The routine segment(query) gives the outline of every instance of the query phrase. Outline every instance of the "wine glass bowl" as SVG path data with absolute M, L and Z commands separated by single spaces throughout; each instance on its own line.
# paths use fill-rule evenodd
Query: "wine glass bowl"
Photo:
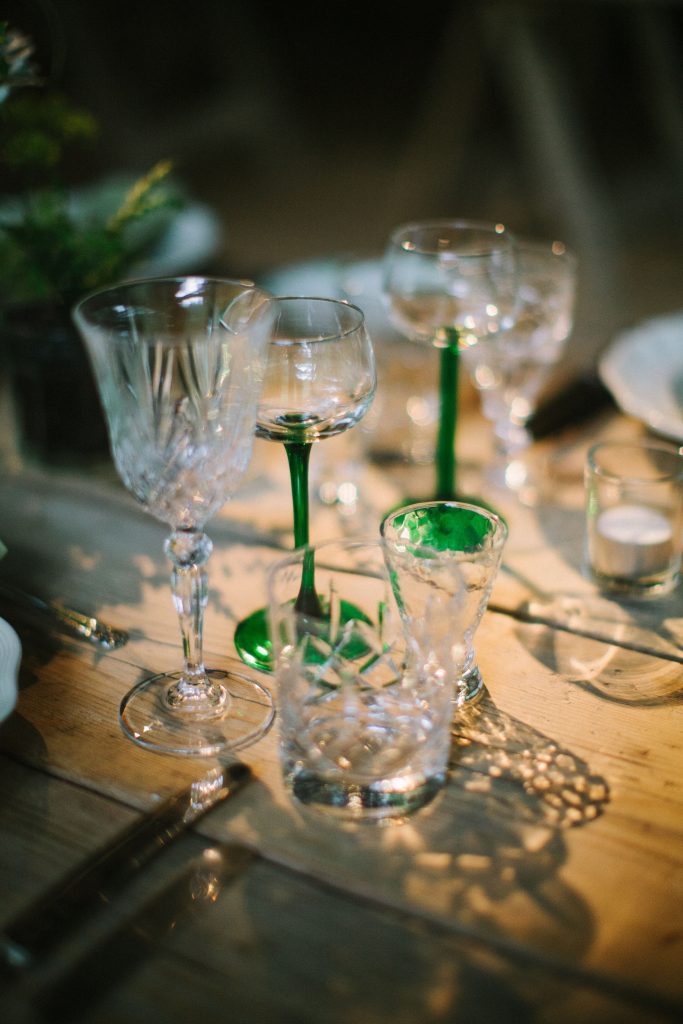
M 362 310 L 344 300 L 316 297 L 284 296 L 269 299 L 273 323 L 263 387 L 257 413 L 256 437 L 284 443 L 289 464 L 293 504 L 294 546 L 300 548 L 309 544 L 308 465 L 312 444 L 348 430 L 363 417 L 372 402 L 376 386 L 376 373 L 373 349 Z M 249 665 L 268 671 L 272 670 L 272 647 L 266 607 L 257 610 L 237 624 L 234 640 L 239 655 Z M 307 567 L 300 602 L 319 614 L 320 608 L 315 589 L 312 561 Z
M 266 296 L 249 282 L 192 277 L 132 282 L 94 293 L 78 303 L 73 314 L 89 354 L 107 420 L 113 458 L 120 477 L 145 510 L 172 529 L 163 549 L 171 562 L 173 598 L 180 624 L 185 666 L 178 672 L 162 673 L 142 681 L 123 698 L 119 718 L 124 732 L 138 744 L 162 752 L 205 756 L 242 747 L 265 733 L 273 718 L 272 700 L 264 688 L 244 677 L 205 668 L 203 660 L 203 612 L 208 600 L 207 564 L 213 545 L 203 526 L 235 492 L 250 459 L 258 398 L 263 377 L 269 324 Z
M 470 348 L 506 329 L 513 320 L 516 300 L 516 259 L 513 239 L 503 225 L 457 220 L 439 220 L 404 225 L 392 232 L 384 258 L 383 291 L 390 319 L 399 330 L 415 342 L 431 345 L 440 350 L 440 411 L 436 455 L 436 498 L 453 499 L 456 495 L 455 435 L 456 431 L 459 354 L 461 349 Z
M 416 223 L 400 227 L 391 235 L 384 262 L 384 288 L 390 318 L 399 330 L 413 340 L 440 347 L 449 341 L 449 331 L 458 331 L 460 346 L 474 345 L 481 338 L 498 331 L 508 323 L 515 307 L 515 254 L 510 234 L 503 225 L 454 220 Z
M 362 311 L 343 300 L 291 296 L 269 299 L 274 312 L 273 327 L 256 425 L 256 437 L 287 443 L 312 443 L 341 433 L 359 421 L 371 405 L 376 383 L 374 361 Z

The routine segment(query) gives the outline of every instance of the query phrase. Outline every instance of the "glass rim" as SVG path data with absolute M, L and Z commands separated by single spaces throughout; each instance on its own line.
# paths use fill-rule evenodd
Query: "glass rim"
M 502 517 L 494 512 L 472 503 L 446 499 L 435 499 L 429 501 L 413 503 L 396 509 L 385 516 L 380 523 L 380 536 L 385 540 L 385 527 L 395 516 L 418 510 L 439 507 L 449 507 L 474 512 L 491 522 L 497 527 L 494 536 L 494 543 L 502 542 L 507 538 L 509 531 L 508 525 Z M 417 542 L 417 546 L 426 549 L 431 549 L 431 545 Z
M 109 293 L 124 289 L 129 290 L 137 286 L 164 285 L 178 284 L 189 281 L 195 281 L 207 284 L 234 285 L 242 286 L 245 291 L 252 291 L 261 293 L 267 298 L 269 293 L 250 279 L 232 278 L 206 274 L 181 274 L 177 275 L 157 275 L 149 277 L 128 278 L 91 290 L 74 303 L 72 307 L 72 316 L 83 319 L 82 307 Z
M 299 344 L 313 344 L 317 342 L 327 342 L 347 337 L 364 327 L 366 322 L 365 315 L 362 309 L 354 303 L 340 297 L 307 295 L 274 295 L 266 293 L 265 305 L 294 302 L 309 302 L 324 303 L 334 306 L 343 306 L 346 310 L 350 310 L 358 315 L 358 322 L 343 330 L 324 334 L 313 337 L 287 338 L 287 343 L 292 345 Z M 271 339 L 271 344 L 278 344 L 278 339 Z
M 405 236 L 412 232 L 442 228 L 485 233 L 502 241 L 500 245 L 459 256 L 462 260 L 473 260 L 488 257 L 493 253 L 513 251 L 516 244 L 516 238 L 502 222 L 472 220 L 453 218 L 436 218 L 420 221 L 412 221 L 404 223 L 393 230 L 389 237 L 389 244 L 400 251 L 415 255 L 436 256 L 445 251 L 432 247 L 421 247 L 405 248 Z
M 588 468 L 596 477 L 616 483 L 629 481 L 646 484 L 659 483 L 676 480 L 683 480 L 683 452 L 680 448 L 661 442 L 615 441 L 599 441 L 588 450 L 586 463 Z M 595 458 L 600 452 L 608 450 L 615 452 L 620 450 L 644 453 L 651 452 L 667 456 L 674 460 L 672 471 L 659 471 L 650 476 L 634 475 L 609 470 L 598 463 Z

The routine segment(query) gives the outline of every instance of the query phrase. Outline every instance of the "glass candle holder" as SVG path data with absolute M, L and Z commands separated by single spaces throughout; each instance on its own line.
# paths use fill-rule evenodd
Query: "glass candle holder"
M 680 576 L 683 520 L 683 455 L 671 446 L 654 442 L 650 443 L 603 442 L 594 446 L 588 453 L 585 470 L 586 502 L 586 560 L 588 572 L 601 589 L 624 597 L 639 598 L 667 594 L 676 586 Z

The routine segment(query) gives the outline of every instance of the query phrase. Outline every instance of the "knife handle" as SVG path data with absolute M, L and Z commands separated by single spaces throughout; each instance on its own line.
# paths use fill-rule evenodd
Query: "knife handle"
M 547 398 L 530 417 L 527 428 L 536 441 L 555 435 L 570 427 L 575 427 L 597 415 L 607 408 L 614 407 L 614 402 L 608 390 L 595 373 L 589 373 L 569 381 L 559 392 Z

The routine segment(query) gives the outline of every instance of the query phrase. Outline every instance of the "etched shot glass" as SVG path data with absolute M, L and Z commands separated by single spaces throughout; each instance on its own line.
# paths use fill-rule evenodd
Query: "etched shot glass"
M 344 541 L 300 549 L 276 564 L 269 575 L 269 603 L 277 685 L 283 774 L 290 793 L 298 802 L 339 817 L 362 819 L 404 815 L 429 802 L 445 783 L 450 746 L 453 683 L 416 658 L 409 658 L 401 618 L 381 542 Z M 315 564 L 315 601 L 311 600 L 309 581 Z
M 388 515 L 380 525 L 387 559 L 394 577 L 407 627 L 418 639 L 427 621 L 432 623 L 431 629 L 451 638 L 451 644 L 442 642 L 436 652 L 444 672 L 451 674 L 455 683 L 454 698 L 458 705 L 473 702 L 483 694 L 484 682 L 475 657 L 474 636 L 484 613 L 499 568 L 508 528 L 499 516 L 478 506 L 461 502 L 433 501 L 403 507 Z M 462 604 L 451 598 L 458 586 L 462 587 Z
M 641 443 L 603 442 L 592 447 L 588 453 L 585 470 L 586 500 L 586 560 L 589 573 L 602 590 L 628 598 L 653 597 L 669 593 L 677 585 L 680 575 L 683 534 L 683 455 L 672 446 L 655 442 Z

